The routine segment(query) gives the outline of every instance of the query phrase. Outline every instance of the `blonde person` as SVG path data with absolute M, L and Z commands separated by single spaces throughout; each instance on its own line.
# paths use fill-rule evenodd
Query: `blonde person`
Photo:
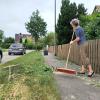
M 86 49 L 87 46 L 86 39 L 83 28 L 81 26 L 80 28 L 79 21 L 78 19 L 72 19 L 70 23 L 73 28 L 73 30 L 76 36 L 76 39 L 70 42 L 70 44 L 74 44 L 72 43 L 77 42 L 79 50 L 79 52 L 81 59 L 82 66 L 81 67 L 81 71 L 77 73 L 81 74 L 85 74 L 85 70 L 87 67 L 88 71 L 88 77 L 92 77 L 94 74 L 94 72 L 91 65 L 88 56 L 87 58 Z

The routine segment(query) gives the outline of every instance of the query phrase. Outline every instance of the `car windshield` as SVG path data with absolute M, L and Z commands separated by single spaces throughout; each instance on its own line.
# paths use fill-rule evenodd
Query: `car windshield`
M 19 48 L 23 47 L 22 44 L 13 44 L 9 47 L 12 48 Z

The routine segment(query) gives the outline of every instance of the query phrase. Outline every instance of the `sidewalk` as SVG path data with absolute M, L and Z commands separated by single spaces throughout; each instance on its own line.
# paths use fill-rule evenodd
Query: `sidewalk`
M 82 75 L 80 76 L 76 75 L 78 76 L 74 75 L 70 75 L 58 72 L 54 72 L 54 77 L 57 82 L 59 92 L 60 92 L 62 100 L 100 100 L 100 75 L 94 75 L 96 76 L 92 78 L 88 78 L 87 75 L 82 76 Z M 52 66 L 55 67 L 60 67 L 64 66 L 66 61 L 62 60 L 57 57 L 56 58 L 53 54 L 49 53 L 48 56 L 44 56 L 46 64 L 47 64 L 52 67 Z M 74 69 L 78 71 L 80 70 L 80 67 L 72 63 L 69 63 L 68 66 L 68 68 Z

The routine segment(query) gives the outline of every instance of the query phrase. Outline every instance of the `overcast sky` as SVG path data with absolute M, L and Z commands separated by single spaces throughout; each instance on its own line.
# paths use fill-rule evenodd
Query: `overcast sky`
M 26 23 L 29 19 L 33 11 L 35 11 L 37 8 L 40 12 L 40 14 L 41 16 L 47 24 L 47 28 L 48 32 L 54 31 L 54 0 L 0 0 L 0 28 L 1 29 L 4 31 L 4 35 L 7 37 L 10 36 L 14 37 L 15 33 L 20 33 L 20 32 L 25 34 L 26 32 L 27 34 L 27 30 L 25 28 L 25 21 Z M 91 14 L 95 6 L 96 5 L 100 5 L 100 0 L 70 0 L 70 2 L 76 2 L 76 4 L 83 3 L 85 7 L 85 8 L 89 9 L 86 11 Z M 61 0 L 56 0 L 57 2 L 57 18 L 58 16 L 61 5 Z

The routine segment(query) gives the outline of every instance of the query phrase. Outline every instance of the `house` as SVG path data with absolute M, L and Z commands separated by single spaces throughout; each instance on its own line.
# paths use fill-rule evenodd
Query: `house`
M 33 41 L 32 35 L 30 34 L 26 34 L 18 33 L 20 34 L 15 34 L 15 41 L 16 43 L 20 43 L 20 41 L 25 42 L 25 39 L 27 39 L 31 41 Z
M 100 5 L 96 5 L 93 11 L 93 13 L 100 13 Z

